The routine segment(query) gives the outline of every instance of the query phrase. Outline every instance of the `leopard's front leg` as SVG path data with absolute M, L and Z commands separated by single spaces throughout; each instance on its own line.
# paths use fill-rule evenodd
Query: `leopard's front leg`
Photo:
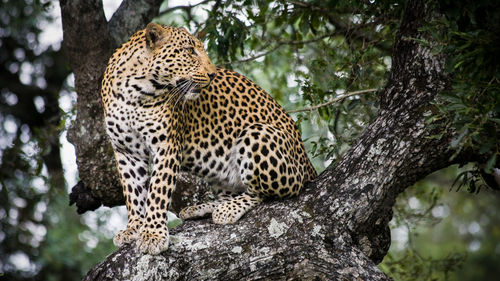
M 167 223 L 167 212 L 171 203 L 171 198 L 175 188 L 177 176 L 179 169 L 179 155 L 176 147 L 171 145 L 167 145 L 156 148 L 152 167 L 152 171 L 150 179 L 148 196 L 146 202 L 146 217 L 141 230 L 139 237 L 136 242 L 137 246 L 141 252 L 156 255 L 164 251 L 168 248 L 169 238 Z
M 127 228 L 117 233 L 113 240 L 114 244 L 119 247 L 125 244 L 133 243 L 138 237 L 145 215 L 144 207 L 146 203 L 148 175 L 148 162 L 145 160 L 139 160 L 132 155 L 123 153 L 116 149 L 115 150 L 115 157 L 120 176 L 123 192 L 125 199 L 128 215 L 128 219 Z

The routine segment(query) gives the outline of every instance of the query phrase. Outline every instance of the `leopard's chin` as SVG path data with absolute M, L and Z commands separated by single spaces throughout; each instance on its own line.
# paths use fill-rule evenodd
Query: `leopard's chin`
M 192 90 L 184 95 L 184 99 L 187 100 L 192 100 L 198 98 L 201 93 L 202 88 L 196 88 Z

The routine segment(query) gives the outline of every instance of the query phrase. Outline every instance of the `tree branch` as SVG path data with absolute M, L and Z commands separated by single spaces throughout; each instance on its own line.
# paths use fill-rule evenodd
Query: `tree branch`
M 312 111 L 322 107 L 324 107 L 334 103 L 336 103 L 348 97 L 361 94 L 375 92 L 379 90 L 374 88 L 372 89 L 359 90 L 357 91 L 349 92 L 339 97 L 337 97 L 327 102 L 316 105 L 306 108 L 291 110 L 287 110 L 288 113 L 295 113 L 299 112 Z
M 145 27 L 158 13 L 159 8 L 163 0 L 143 0 L 139 1 L 135 0 L 124 0 L 121 4 L 108 23 L 110 36 L 113 38 L 113 49 L 118 47 L 123 43 L 127 41 L 130 36 L 137 30 Z

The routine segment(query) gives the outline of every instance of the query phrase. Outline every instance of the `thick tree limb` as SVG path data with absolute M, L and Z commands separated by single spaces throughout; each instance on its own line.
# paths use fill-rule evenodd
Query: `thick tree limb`
M 108 257 L 107 261 L 98 265 L 90 271 L 85 280 L 110 280 L 114 278 L 121 280 L 132 279 L 136 276 L 143 276 L 150 280 L 254 280 L 258 279 L 273 280 L 311 280 L 315 278 L 337 280 L 386 280 L 386 278 L 366 256 L 354 247 L 346 247 L 341 243 L 342 236 L 326 236 L 324 229 L 304 210 L 299 200 L 289 200 L 265 205 L 248 214 L 244 222 L 226 226 L 215 225 L 206 221 L 187 222 L 176 235 L 171 237 L 171 247 L 165 255 L 155 257 L 147 255 L 143 256 L 135 251 L 134 247 L 125 247 Z M 292 215 L 283 216 L 285 211 Z M 258 213 L 267 215 L 262 218 Z
M 79 175 L 83 181 L 83 185 L 92 192 L 93 197 L 100 198 L 103 205 L 112 206 L 123 204 L 123 198 L 119 181 L 116 170 L 111 146 L 107 138 L 103 124 L 103 111 L 99 92 L 102 75 L 113 50 L 135 31 L 143 27 L 158 14 L 160 0 L 123 1 L 121 5 L 108 24 L 105 18 L 101 0 L 63 0 L 59 2 L 61 7 L 64 35 L 63 46 L 70 60 L 72 68 L 75 74 L 75 88 L 78 93 L 77 114 L 76 120 L 68 132 L 68 140 L 75 145 Z M 93 204 L 82 203 L 81 206 L 94 206 L 100 202 L 93 202 Z M 82 212 L 87 211 L 80 208 Z

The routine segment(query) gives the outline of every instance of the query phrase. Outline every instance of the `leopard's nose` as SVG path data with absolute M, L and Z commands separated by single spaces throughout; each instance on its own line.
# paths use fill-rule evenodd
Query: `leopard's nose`
M 217 73 L 209 73 L 208 76 L 210 80 L 211 81 L 215 78 L 216 74 Z

